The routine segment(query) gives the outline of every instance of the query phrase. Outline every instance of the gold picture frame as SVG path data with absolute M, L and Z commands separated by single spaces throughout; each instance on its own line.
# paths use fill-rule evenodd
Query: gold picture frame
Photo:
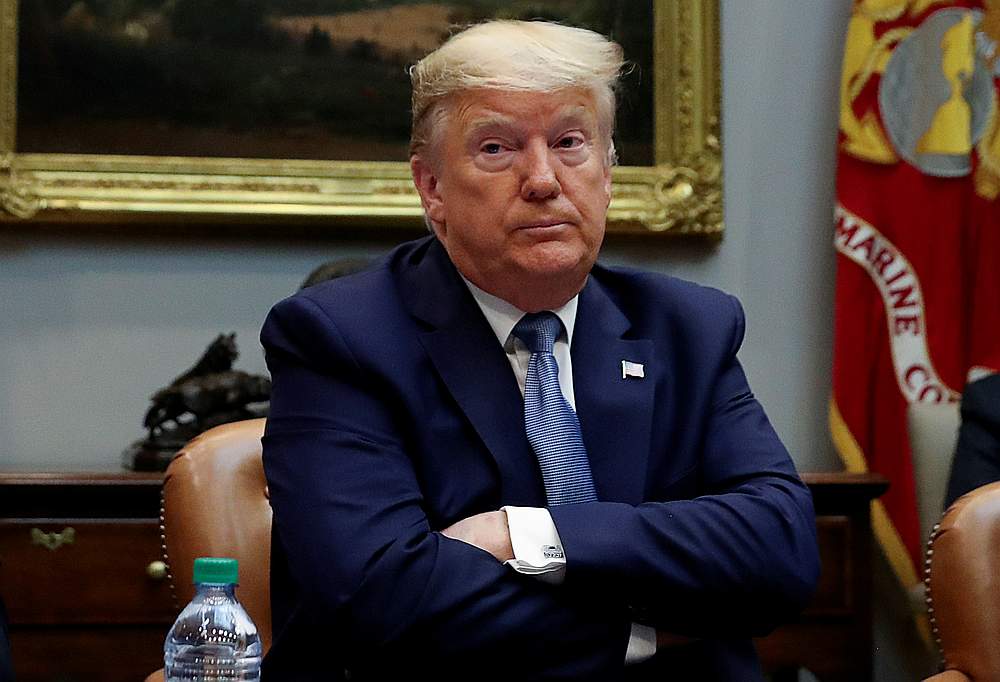
M 421 208 L 406 163 L 370 161 L 323 161 L 142 156 L 17 152 L 17 74 L 18 0 L 0 0 L 0 223 L 29 225 L 43 223 L 99 223 L 119 225 L 182 222 L 249 222 L 280 227 L 298 223 L 319 223 L 332 229 L 418 226 L 422 221 Z M 618 233 L 721 236 L 723 230 L 720 122 L 720 36 L 718 0 L 654 0 L 654 165 L 615 167 L 613 200 L 609 212 L 609 231 Z

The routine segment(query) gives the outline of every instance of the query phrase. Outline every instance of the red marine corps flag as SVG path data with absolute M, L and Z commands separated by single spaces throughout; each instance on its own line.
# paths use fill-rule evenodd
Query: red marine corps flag
M 874 508 L 874 529 L 897 575 L 908 587 L 918 581 L 924 539 L 920 533 L 906 411 L 909 404 L 956 402 L 967 380 L 1000 368 L 1000 113 L 997 108 L 1000 61 L 1000 0 L 856 0 L 848 29 L 840 88 L 840 125 L 834 243 L 837 251 L 837 270 L 831 430 L 838 451 L 850 471 L 875 471 L 891 479 L 891 488 Z

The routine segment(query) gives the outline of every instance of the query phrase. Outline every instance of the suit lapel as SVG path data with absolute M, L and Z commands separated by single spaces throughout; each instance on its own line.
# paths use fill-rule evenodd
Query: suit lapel
M 500 473 L 503 504 L 534 506 L 544 504 L 544 487 L 536 458 L 527 441 L 523 423 L 523 401 L 504 351 L 441 245 L 433 238 L 413 254 L 414 266 L 400 270 L 400 293 L 411 313 L 425 324 L 420 339 L 440 377 L 497 464 Z M 663 369 L 656 366 L 653 340 L 622 338 L 632 325 L 592 275 L 580 296 L 572 346 L 575 401 L 599 499 L 637 504 L 644 499 L 656 377 Z M 622 360 L 644 365 L 645 378 L 622 377 Z
M 523 401 L 508 360 L 494 333 L 440 244 L 434 240 L 427 245 L 425 255 L 416 266 L 401 270 L 401 294 L 412 314 L 426 324 L 419 337 L 434 366 L 452 396 L 496 461 L 500 473 L 502 504 L 529 506 L 543 504 L 544 488 L 536 459 L 526 439 L 523 423 Z
M 643 500 L 651 435 L 654 394 L 657 373 L 663 369 L 656 366 L 653 340 L 623 338 L 631 324 L 592 275 L 581 293 L 572 343 L 573 372 L 575 401 L 599 499 L 637 504 Z M 643 365 L 644 378 L 623 377 L 622 360 Z

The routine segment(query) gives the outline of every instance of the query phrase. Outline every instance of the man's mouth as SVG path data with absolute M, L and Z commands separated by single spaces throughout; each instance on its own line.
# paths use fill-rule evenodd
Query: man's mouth
M 522 225 L 518 228 L 527 230 L 536 229 L 544 229 L 561 227 L 570 224 L 565 220 L 554 219 L 552 220 L 544 220 Z

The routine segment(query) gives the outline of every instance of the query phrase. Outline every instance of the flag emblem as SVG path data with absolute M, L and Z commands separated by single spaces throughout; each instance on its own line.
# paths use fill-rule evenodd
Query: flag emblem
M 631 378 L 644 378 L 644 365 L 641 363 L 632 362 L 627 360 L 622 360 L 622 379 Z

